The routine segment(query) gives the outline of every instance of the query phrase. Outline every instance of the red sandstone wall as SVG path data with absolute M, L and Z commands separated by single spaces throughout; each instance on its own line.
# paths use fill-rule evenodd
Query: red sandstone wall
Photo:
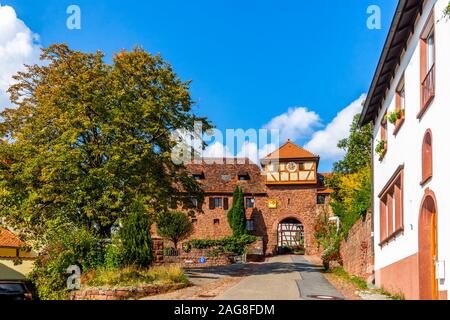
M 348 235 L 347 239 L 342 241 L 340 249 L 344 269 L 350 274 L 355 275 L 369 281 L 373 281 L 374 277 L 374 251 L 372 233 L 372 220 L 373 216 L 370 210 L 366 215 L 366 217 L 361 219 L 353 226 Z
M 318 250 L 314 240 L 314 227 L 316 220 L 321 208 L 327 205 L 317 205 L 317 189 L 313 187 L 289 186 L 273 186 L 267 188 L 267 195 L 251 195 L 247 194 L 244 196 L 251 196 L 255 198 L 255 207 L 251 209 L 246 210 L 247 219 L 253 219 L 255 227 L 254 235 L 263 237 L 264 241 L 264 250 L 266 254 L 271 255 L 275 253 L 277 248 L 277 232 L 278 224 L 283 220 L 289 218 L 295 218 L 301 222 L 304 226 L 305 232 L 305 245 L 307 254 L 315 254 Z M 227 221 L 227 211 L 221 208 L 209 209 L 209 201 L 207 196 L 202 208 L 202 212 L 197 212 L 195 217 L 194 232 L 190 239 L 216 239 L 231 236 L 232 232 Z M 277 200 L 277 209 L 268 209 L 267 200 Z M 228 195 L 215 195 L 217 196 L 228 197 L 230 206 L 232 202 L 232 194 Z M 219 224 L 214 224 L 215 219 L 219 219 Z
M 403 296 L 406 300 L 420 300 L 419 293 L 420 293 L 419 284 L 418 254 L 415 254 L 410 256 L 384 268 L 380 269 L 376 271 L 376 283 L 385 290 L 393 294 L 399 295 Z

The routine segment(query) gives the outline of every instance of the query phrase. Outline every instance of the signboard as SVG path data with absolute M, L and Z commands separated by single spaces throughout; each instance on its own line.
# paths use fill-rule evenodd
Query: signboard
M 277 207 L 277 201 L 275 200 L 268 200 L 268 208 L 271 209 L 276 209 Z

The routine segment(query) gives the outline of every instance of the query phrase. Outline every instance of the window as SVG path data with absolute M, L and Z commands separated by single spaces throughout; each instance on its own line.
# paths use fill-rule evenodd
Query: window
M 198 205 L 198 200 L 196 198 L 192 197 L 190 197 L 189 200 L 190 200 L 189 202 L 189 206 L 192 208 L 197 208 L 199 204 Z
M 379 196 L 380 200 L 380 245 L 382 245 L 398 235 L 404 229 L 403 222 L 403 167 L 401 165 L 382 192 Z
M 321 205 L 325 204 L 326 200 L 326 195 L 317 195 L 317 204 Z
M 255 200 L 254 198 L 246 198 L 246 208 L 254 208 Z
M 399 85 L 396 91 L 396 96 L 395 115 L 394 113 L 395 119 L 395 123 L 394 121 L 395 128 L 393 133 L 395 136 L 402 125 L 404 121 L 405 113 L 405 109 L 406 105 L 405 100 L 405 83 L 404 78 L 403 76 L 399 83 Z
M 238 180 L 241 181 L 246 181 L 250 180 L 250 178 L 248 174 L 239 174 L 238 176 Z
M 223 198 L 221 197 L 210 197 L 209 200 L 209 209 L 223 208 Z
M 427 130 L 423 139 L 422 148 L 422 179 L 421 183 L 422 185 L 429 181 L 431 178 L 433 174 L 432 145 L 432 135 L 430 130 Z
M 200 180 L 204 180 L 205 178 L 205 176 L 203 172 L 197 172 L 199 173 L 194 173 L 192 176 L 194 180 L 198 181 Z
M 214 198 L 214 207 L 217 208 L 222 208 L 223 204 L 223 199 L 221 198 Z
M 229 175 L 222 175 L 221 178 L 223 181 L 230 181 L 231 180 L 231 176 Z
M 213 221 L 214 225 L 220 225 L 220 220 L 218 219 L 214 219 Z
M 435 94 L 435 44 L 434 21 L 434 13 L 432 13 L 423 31 L 421 36 L 420 47 L 420 69 L 421 91 L 421 108 L 418 115 L 418 119 L 422 116 L 433 99 Z
M 248 220 L 247 219 L 246 225 L 247 231 L 255 231 L 254 222 L 254 220 L 252 219 Z

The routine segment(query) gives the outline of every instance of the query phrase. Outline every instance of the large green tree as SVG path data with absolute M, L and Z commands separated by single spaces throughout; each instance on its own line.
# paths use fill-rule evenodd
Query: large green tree
M 133 200 L 137 194 L 141 195 L 146 211 L 150 214 L 166 210 L 167 199 L 181 191 L 203 202 L 202 189 L 188 174 L 183 165 L 174 164 L 171 159 L 171 151 L 176 142 L 171 139 L 171 134 L 176 130 L 194 131 L 196 121 L 202 122 L 204 130 L 210 128 L 210 122 L 192 113 L 192 101 L 189 91 L 189 82 L 181 81 L 170 65 L 158 55 L 152 55 L 139 48 L 129 51 L 122 51 L 114 56 L 112 64 L 107 64 L 101 52 L 87 53 L 71 50 L 67 45 L 51 45 L 42 52 L 41 65 L 30 66 L 15 76 L 16 83 L 8 90 L 16 107 L 2 111 L 0 117 L 0 215 L 7 218 L 9 224 L 21 230 L 27 230 L 29 238 L 43 239 L 48 229 L 53 228 L 63 221 L 94 228 L 103 236 L 108 236 L 110 228 L 122 217 L 126 215 Z

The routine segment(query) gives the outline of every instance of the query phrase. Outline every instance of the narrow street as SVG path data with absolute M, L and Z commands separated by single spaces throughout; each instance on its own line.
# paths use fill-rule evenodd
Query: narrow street
M 263 263 L 240 264 L 223 267 L 215 267 L 203 269 L 188 270 L 187 273 L 194 286 L 174 292 L 146 298 L 150 300 L 167 299 L 178 299 L 199 300 L 203 299 L 224 300 L 325 300 L 344 299 L 343 295 L 329 283 L 321 273 L 322 267 L 314 264 L 302 256 L 287 255 L 270 258 Z

